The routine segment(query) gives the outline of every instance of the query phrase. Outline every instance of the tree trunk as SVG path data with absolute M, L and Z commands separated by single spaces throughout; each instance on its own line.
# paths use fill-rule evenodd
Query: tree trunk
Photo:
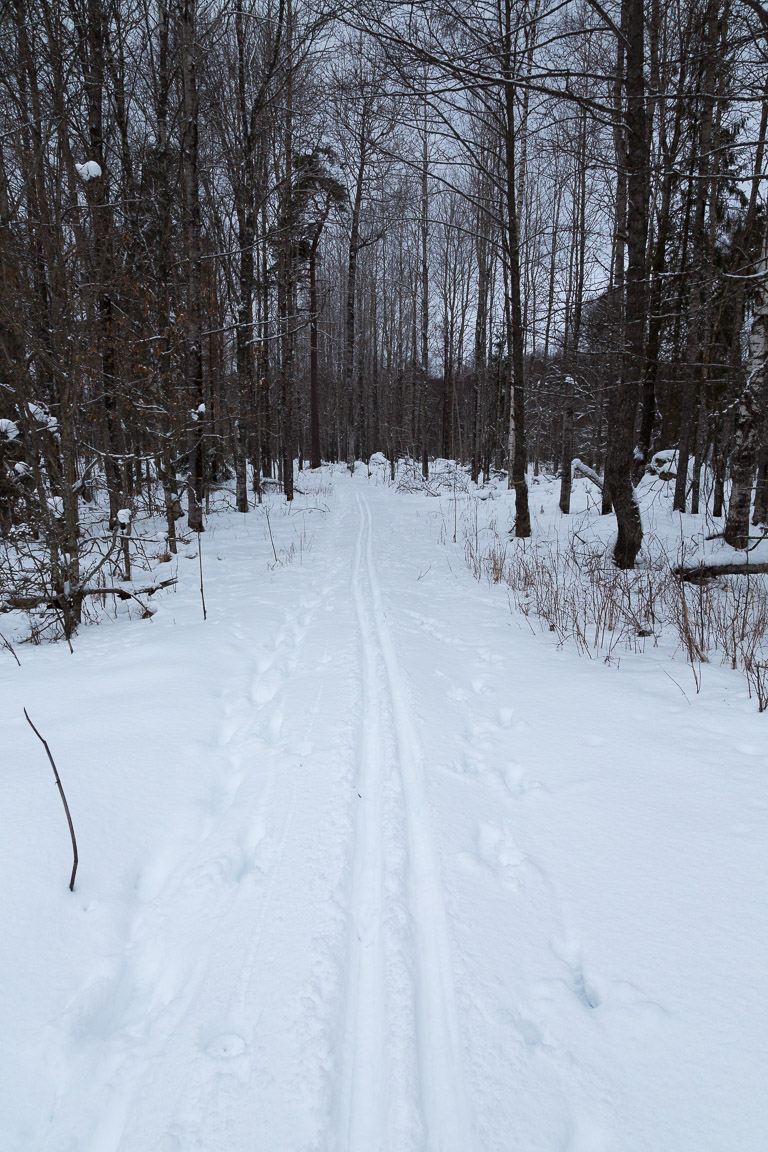
M 566 515 L 570 513 L 570 506 L 572 485 L 574 442 L 574 380 L 569 374 L 564 377 L 562 405 L 563 417 L 563 428 L 561 458 L 561 479 L 559 505 L 560 511 Z
M 644 59 L 644 0 L 622 0 L 622 27 L 626 29 L 626 73 L 625 82 L 626 104 L 627 254 L 623 367 L 617 390 L 613 435 L 605 470 L 605 489 L 612 502 L 617 521 L 618 531 L 613 560 L 619 568 L 632 569 L 641 546 L 643 535 L 641 518 L 632 483 L 635 432 L 639 387 L 644 362 L 645 340 L 645 295 L 646 243 L 648 208 L 647 175 L 647 140 L 643 67 Z
M 768 449 L 763 447 L 759 459 L 754 502 L 754 510 L 752 522 L 755 526 L 763 525 L 768 528 Z
M 319 230 L 313 239 L 309 256 L 309 298 L 310 320 L 310 468 L 315 469 L 321 467 L 320 429 L 318 388 L 318 311 L 316 274 L 317 252 L 320 236 Z
M 429 272 L 428 247 L 429 219 L 428 215 L 429 201 L 429 168 L 428 141 L 425 104 L 421 182 L 420 215 L 421 299 L 420 319 L 421 367 L 420 409 L 421 417 L 421 454 L 422 476 L 425 480 L 429 477 L 427 392 L 429 360 Z
M 522 322 L 519 226 L 516 192 L 515 139 L 515 87 L 512 70 L 512 5 L 510 0 L 505 0 L 504 73 L 504 158 L 505 164 L 504 183 L 507 232 L 512 346 L 509 350 L 511 372 L 510 425 L 510 441 L 513 446 L 514 455 L 509 467 L 510 484 L 515 489 L 515 536 L 519 538 L 531 537 L 531 527 L 526 470 L 524 351 L 524 334 Z
M 737 407 L 730 469 L 732 485 L 724 534 L 725 542 L 736 549 L 744 549 L 748 547 L 750 509 L 755 477 L 756 457 L 759 444 L 759 428 L 758 417 L 762 415 L 766 380 L 766 362 L 768 358 L 768 227 L 764 235 L 761 257 L 758 263 L 755 291 L 756 297 L 750 334 L 750 346 L 746 382 Z
M 203 433 L 205 421 L 203 382 L 201 295 L 201 220 L 199 186 L 199 112 L 196 35 L 196 0 L 183 0 L 181 19 L 182 75 L 183 89 L 183 130 L 182 151 L 186 237 L 187 307 L 187 371 L 188 395 L 198 410 L 192 433 L 193 439 L 189 459 L 188 500 L 188 526 L 195 532 L 203 531 L 204 470 L 203 465 Z

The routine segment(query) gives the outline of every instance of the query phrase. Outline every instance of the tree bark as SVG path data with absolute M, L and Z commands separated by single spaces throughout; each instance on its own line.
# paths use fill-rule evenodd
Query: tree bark
M 504 182 L 508 254 L 511 326 L 511 346 L 509 350 L 511 395 L 510 400 L 510 442 L 514 454 L 509 463 L 509 481 L 515 492 L 515 537 L 528 538 L 531 534 L 531 526 L 527 483 L 526 478 L 527 450 L 525 428 L 524 334 L 522 320 L 519 222 L 516 192 L 515 135 L 515 88 L 513 75 L 512 22 L 513 6 L 510 0 L 505 0 L 503 61 L 504 77 L 503 94 L 505 118 L 504 123 L 504 155 L 505 165 Z
M 201 242 L 201 222 L 199 176 L 199 111 L 196 38 L 197 34 L 196 0 L 182 0 L 180 33 L 182 54 L 183 120 L 182 160 L 183 170 L 186 245 L 187 315 L 187 374 L 188 394 L 197 410 L 197 418 L 193 421 L 192 442 L 189 458 L 188 501 L 188 526 L 195 532 L 203 531 L 204 468 L 203 463 L 203 431 L 206 420 L 204 409 L 202 343 Z
M 750 509 L 755 477 L 757 451 L 759 446 L 759 426 L 758 417 L 762 414 L 766 383 L 766 362 L 768 358 L 768 228 L 765 230 L 761 255 L 757 268 L 756 293 L 750 336 L 750 345 L 746 383 L 738 402 L 731 460 L 731 475 L 732 485 L 724 534 L 725 542 L 737 549 L 744 549 L 748 547 Z
M 626 74 L 625 78 L 626 112 L 627 242 L 627 266 L 625 300 L 624 351 L 621 377 L 617 386 L 616 403 L 612 442 L 606 462 L 604 490 L 612 502 L 617 521 L 618 533 L 614 551 L 614 561 L 618 568 L 632 569 L 641 546 L 643 535 L 641 518 L 632 483 L 635 433 L 639 388 L 645 353 L 646 285 L 646 244 L 648 209 L 647 172 L 647 138 L 643 68 L 644 60 L 644 0 L 622 0 L 622 26 L 626 31 Z

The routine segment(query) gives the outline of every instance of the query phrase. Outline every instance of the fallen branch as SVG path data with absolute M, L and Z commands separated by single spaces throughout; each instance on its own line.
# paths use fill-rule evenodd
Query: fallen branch
M 122 586 L 85 588 L 77 590 L 77 595 L 84 597 L 93 596 L 116 595 L 120 600 L 136 599 L 140 596 L 150 597 L 162 589 L 175 585 L 177 578 L 170 578 L 151 585 L 131 591 Z M 26 611 L 40 607 L 55 608 L 61 608 L 62 596 L 13 596 L 6 599 L 0 606 L 0 613 L 6 613 L 16 610 L 22 610 Z
M 751 575 L 768 573 L 768 562 L 754 563 L 737 563 L 731 562 L 720 564 L 701 564 L 690 566 L 682 566 L 672 569 L 673 575 L 680 577 L 683 581 L 694 582 L 701 580 L 715 578 L 722 575 Z
M 55 780 L 60 793 L 68 824 L 71 837 L 73 852 L 73 867 L 69 887 L 70 891 L 74 890 L 75 879 L 78 865 L 78 853 L 74 829 L 69 808 L 56 765 L 47 742 L 42 736 L 31 720 L 25 707 L 24 714 L 30 726 L 44 746 L 54 773 Z
M 169 578 L 167 580 L 133 591 L 121 586 L 111 587 L 89 588 L 82 591 L 81 595 L 86 596 L 111 594 L 116 596 L 121 599 L 135 598 L 140 595 L 151 597 L 158 591 L 167 587 L 177 584 L 177 578 Z

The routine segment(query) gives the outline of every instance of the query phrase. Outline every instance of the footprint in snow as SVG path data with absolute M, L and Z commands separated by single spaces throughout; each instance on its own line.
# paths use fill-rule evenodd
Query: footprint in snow
M 612 1152 L 617 1146 L 611 1133 L 597 1119 L 585 1113 L 572 1118 L 571 1127 L 563 1152 Z
M 452 687 L 447 690 L 445 694 L 448 699 L 456 703 L 465 703 L 468 698 L 468 693 L 464 690 L 456 687 Z
M 212 857 L 190 870 L 184 885 L 196 890 L 203 891 L 211 890 L 237 882 L 242 871 L 242 863 L 226 852 Z
M 594 1010 L 598 1008 L 602 1005 L 603 999 L 600 992 L 593 983 L 587 981 L 582 967 L 579 964 L 573 971 L 573 992 L 585 1007 Z
M 264 738 L 266 743 L 270 746 L 276 746 L 280 738 L 284 717 L 282 710 L 278 709 L 274 709 L 271 714 Z
M 583 740 L 583 744 L 588 747 L 593 747 L 595 748 L 605 746 L 608 742 L 606 738 L 595 734 L 587 735 Z
M 242 1036 L 233 1032 L 226 1032 L 218 1035 L 209 1040 L 205 1049 L 207 1054 L 215 1060 L 229 1060 L 243 1055 L 247 1049 L 247 1045 Z
M 519 799 L 529 794 L 544 793 L 549 790 L 540 781 L 529 779 L 523 766 L 513 761 L 508 763 L 502 770 L 503 781 L 512 797 Z
M 763 756 L 767 753 L 765 747 L 761 747 L 750 743 L 741 743 L 736 745 L 736 750 L 744 756 L 755 757 Z
M 271 701 L 275 696 L 282 685 L 284 678 L 280 673 L 272 673 L 271 675 L 263 677 L 252 685 L 251 692 L 251 697 L 254 705 L 261 706 Z
M 160 1139 L 151 1152 L 181 1152 L 182 1146 L 180 1139 L 174 1134 L 167 1132 Z
M 484 648 L 477 650 L 477 655 L 480 660 L 488 664 L 497 665 L 503 663 L 504 657 L 496 653 Z
M 470 723 L 467 728 L 464 734 L 464 739 L 469 747 L 476 751 L 490 752 L 494 747 L 498 741 L 497 730 L 493 727 L 482 724 Z
M 511 833 L 509 823 L 505 820 L 501 827 L 493 824 L 482 823 L 478 826 L 475 853 L 467 852 L 461 854 L 460 859 L 468 870 L 485 873 L 490 872 L 504 886 L 512 890 L 518 890 L 522 883 L 522 873 L 528 863 L 528 858 L 517 846 Z
M 559 961 L 563 964 L 567 971 L 566 979 L 562 982 L 577 998 L 586 1008 L 595 1009 L 601 1005 L 603 997 L 592 979 L 586 979 L 581 952 L 578 946 L 570 942 L 560 941 L 552 941 L 550 946 L 552 951 Z
M 476 756 L 471 752 L 465 752 L 456 763 L 456 770 L 458 774 L 464 776 L 477 777 L 481 775 L 486 771 L 487 767 L 486 761 L 480 756 Z

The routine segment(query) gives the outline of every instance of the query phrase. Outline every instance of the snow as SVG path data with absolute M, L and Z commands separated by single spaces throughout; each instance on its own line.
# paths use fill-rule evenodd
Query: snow
M 33 403 L 29 403 L 27 407 L 30 417 L 39 425 L 52 433 L 58 432 L 58 422 L 57 418 L 53 416 L 43 407 Z
M 657 475 L 664 479 L 670 479 L 675 478 L 676 474 L 678 454 L 676 449 L 658 450 L 653 456 L 648 466 L 649 473 Z
M 293 509 L 276 494 L 245 517 L 219 504 L 202 539 L 207 621 L 202 619 L 196 546 L 177 558 L 179 584 L 154 596 L 151 621 L 129 604 L 67 645 L 15 646 L 22 667 L 0 649 L 2 732 L 0 1028 L 9 1059 L 0 1082 L 0 1126 L 4 1147 L 42 1152 L 374 1152 L 728 1152 L 762 1147 L 768 1119 L 768 971 L 765 964 L 768 788 L 766 726 L 738 673 L 709 664 L 697 695 L 685 662 L 652 645 L 612 663 L 587 659 L 511 610 L 506 586 L 475 581 L 452 537 L 457 502 L 471 521 L 474 496 L 430 480 L 433 496 L 390 488 L 383 460 L 372 468 L 302 473 Z M 71 851 L 66 823 L 43 749 L 24 720 L 23 706 L 51 746 L 72 811 L 81 856 L 75 893 L 68 893 Z M 500 484 L 481 515 L 510 517 L 515 500 Z M 578 480 L 575 501 L 594 497 L 594 485 Z
M 0 420 L 0 438 L 4 438 L 10 441 L 16 439 L 19 435 L 19 430 L 17 425 L 14 421 L 4 418 Z
M 131 523 L 132 519 L 132 513 L 131 509 L 126 508 L 122 508 L 117 511 L 116 517 L 119 524 L 124 528 L 128 527 Z
M 579 458 L 574 458 L 571 463 L 572 477 L 579 473 L 594 483 L 598 488 L 602 489 L 603 483 L 602 479 L 596 471 L 587 465 Z
M 100 179 L 102 176 L 102 170 L 100 166 L 96 161 L 91 160 L 80 164 L 76 163 L 75 166 L 77 173 L 84 182 L 88 182 L 93 179 Z

